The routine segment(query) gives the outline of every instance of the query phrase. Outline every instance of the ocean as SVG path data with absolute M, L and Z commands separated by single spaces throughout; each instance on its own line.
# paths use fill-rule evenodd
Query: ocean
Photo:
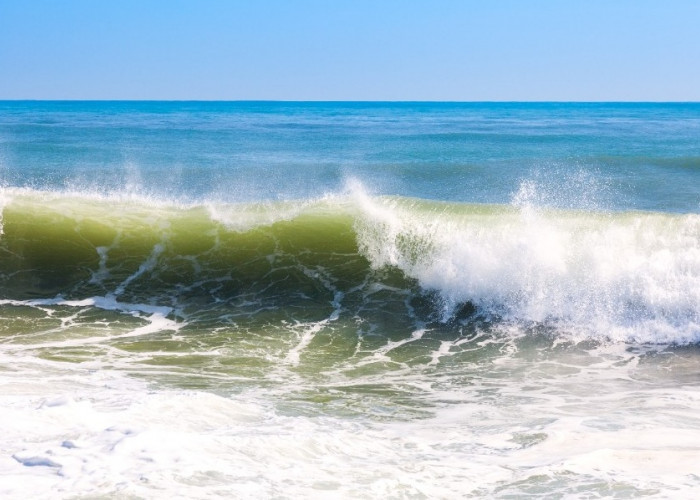
M 2 101 L 0 111 L 0 497 L 13 498 L 692 498 L 700 486 L 700 126 L 700 103 L 43 102 Z

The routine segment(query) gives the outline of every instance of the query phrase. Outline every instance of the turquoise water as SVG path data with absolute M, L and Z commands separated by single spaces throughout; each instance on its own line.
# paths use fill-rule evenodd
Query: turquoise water
M 0 491 L 4 496 L 207 497 L 308 497 L 391 498 L 651 496 L 688 496 L 699 484 L 693 466 L 700 449 L 697 415 L 700 405 L 700 104 L 147 102 L 0 102 L 0 378 L 4 436 L 0 441 Z
M 2 178 L 6 185 L 50 189 L 89 189 L 108 193 L 126 188 L 169 199 L 202 201 L 212 199 L 230 202 L 312 198 L 341 189 L 348 176 L 360 179 L 372 193 L 472 203 L 508 203 L 525 179 L 544 184 L 548 203 L 564 207 L 589 208 L 592 201 L 599 209 L 697 212 L 699 208 L 700 104 L 342 103 L 208 102 L 177 103 L 141 102 L 1 102 L 0 107 Z M 568 196 L 559 198 L 554 194 L 563 188 Z

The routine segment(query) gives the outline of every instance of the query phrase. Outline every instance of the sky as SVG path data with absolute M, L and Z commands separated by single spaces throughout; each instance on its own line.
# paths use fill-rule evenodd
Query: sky
M 584 101 L 700 101 L 700 0 L 173 0 L 0 0 L 0 99 L 273 100 Z

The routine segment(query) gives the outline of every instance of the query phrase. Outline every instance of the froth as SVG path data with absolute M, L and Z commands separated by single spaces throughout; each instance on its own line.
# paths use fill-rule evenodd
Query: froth
M 438 291 L 444 306 L 443 320 L 449 319 L 458 304 L 469 302 L 477 306 L 480 313 L 506 321 L 553 324 L 572 334 L 619 340 L 660 343 L 684 343 L 700 341 L 700 216 L 644 213 L 603 213 L 541 209 L 531 203 L 522 202 L 508 210 L 488 210 L 456 211 L 450 206 L 433 205 L 430 210 L 417 210 L 416 202 L 384 198 L 371 198 L 359 189 L 354 195 L 360 214 L 356 225 L 360 249 L 376 267 L 388 265 L 397 266 L 427 289 Z

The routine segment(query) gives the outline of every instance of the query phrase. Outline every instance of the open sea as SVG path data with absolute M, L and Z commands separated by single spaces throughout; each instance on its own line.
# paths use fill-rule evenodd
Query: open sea
M 552 498 L 694 498 L 700 483 L 700 104 L 157 102 L 84 102 L 0 101 L 0 498 Z

